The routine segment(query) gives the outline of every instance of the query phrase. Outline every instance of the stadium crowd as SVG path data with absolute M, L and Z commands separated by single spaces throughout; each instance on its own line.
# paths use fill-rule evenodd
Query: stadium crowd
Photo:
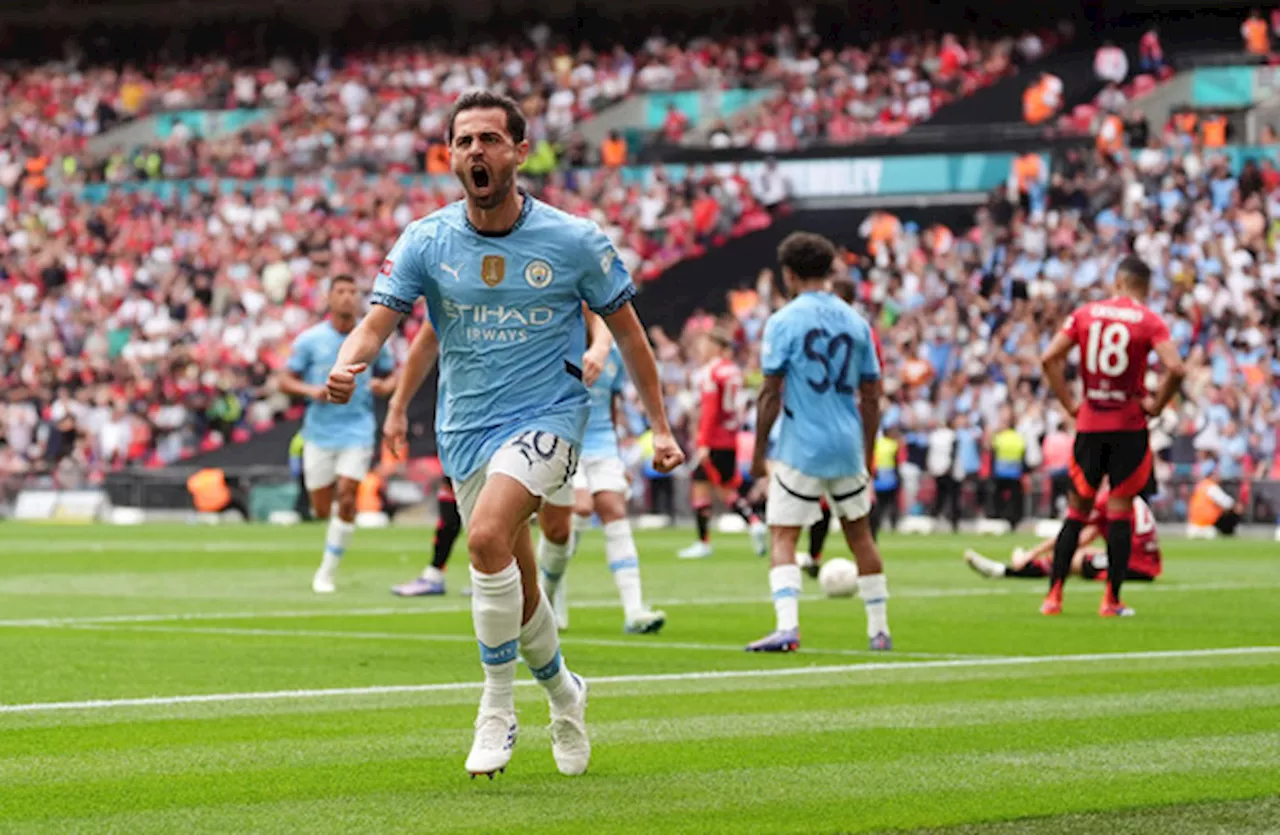
M 74 199 L 71 194 L 12 202 L 0 208 L 0 381 L 7 391 L 0 424 L 0 474 L 54 472 L 70 483 L 136 461 L 158 466 L 264 427 L 291 408 L 271 384 L 271 374 L 286 359 L 291 338 L 323 314 L 326 278 L 344 273 L 371 278 L 404 225 L 459 196 L 454 189 L 404 185 L 392 176 L 370 183 L 343 183 L 331 192 L 314 183 L 291 192 L 265 189 L 216 195 L 193 192 L 167 199 L 144 193 L 112 192 L 100 206 Z M 786 201 L 768 182 L 697 172 L 677 181 L 660 172 L 646 184 L 626 184 L 618 172 L 601 170 L 591 174 L 555 175 L 536 184 L 538 196 L 568 211 L 597 219 L 615 242 L 625 263 L 641 281 L 653 278 L 667 266 L 737 236 L 768 226 Z
M 875 137 L 895 136 L 930 117 L 942 104 L 971 94 L 1015 72 L 1019 66 L 1038 60 L 1072 36 L 1069 25 L 1050 30 L 1025 32 L 1017 38 L 981 39 L 973 35 L 964 40 L 955 35 L 898 37 L 866 46 L 830 45 L 811 34 L 778 39 L 778 60 L 772 73 L 778 92 L 759 106 L 713 125 L 705 139 L 712 148 L 749 147 L 766 152 L 794 150 L 818 144 L 845 145 Z M 679 141 L 682 131 L 667 131 L 667 141 Z
M 372 276 L 401 227 L 456 196 L 453 189 L 394 176 L 438 167 L 443 113 L 454 95 L 472 83 L 497 83 L 523 100 L 535 139 L 555 139 L 590 161 L 572 132 L 597 104 L 635 91 L 779 83 L 782 98 L 730 128 L 730 143 L 785 149 L 817 137 L 850 142 L 864 134 L 841 124 L 904 124 L 925 117 L 947 95 L 968 93 L 1070 37 L 1066 29 L 1002 41 L 903 39 L 835 52 L 816 40 L 803 17 L 769 36 L 674 44 L 655 34 L 637 52 L 569 50 L 535 28 L 524 44 L 484 47 L 460 56 L 416 47 L 301 66 L 284 59 L 248 72 L 219 61 L 119 72 L 36 69 L 0 75 L 0 185 L 10 197 L 0 208 L 0 385 L 0 481 L 50 474 L 64 484 L 92 480 L 129 463 L 160 466 L 258 430 L 297 410 L 272 383 L 293 336 L 321 315 L 328 276 Z M 1049 175 L 1016 173 L 1012 196 L 997 195 L 968 229 L 921 228 L 878 211 L 845 243 L 862 306 L 880 328 L 887 356 L 885 428 L 900 440 L 907 508 L 929 500 L 928 474 L 978 482 L 989 472 L 991 439 L 1008 422 L 1026 439 L 1025 468 L 1060 482 L 1066 421 L 1046 394 L 1035 358 L 1069 307 L 1102 291 L 1110 269 L 1128 243 L 1156 267 L 1156 308 L 1169 319 L 1191 370 L 1180 412 L 1166 415 L 1156 433 L 1162 475 L 1193 475 L 1213 466 L 1228 482 L 1278 476 L 1280 264 L 1275 245 L 1280 174 L 1269 161 L 1234 174 L 1184 131 L 1125 131 L 1133 146 L 1063 154 Z M 538 171 L 527 185 L 546 201 L 602 223 L 633 273 L 644 283 L 678 261 L 768 225 L 786 206 L 786 185 L 772 169 L 756 180 L 697 169 L 678 180 L 657 167 L 643 183 L 606 169 Z M 167 109 L 205 106 L 274 108 L 276 117 L 222 140 L 202 140 L 179 129 L 164 144 L 135 154 L 86 157 L 85 140 L 123 121 Z M 113 189 L 96 205 L 48 185 L 56 174 L 73 181 L 296 174 L 329 175 L 240 193 L 156 195 Z M 687 431 L 696 405 L 694 337 L 717 319 L 698 313 L 679 335 L 653 331 L 672 414 Z M 750 382 L 758 381 L 758 340 L 768 313 L 782 303 L 778 284 L 766 270 L 754 286 L 730 294 L 727 317 Z M 641 458 L 643 430 L 633 407 L 630 446 Z M 402 353 L 413 324 L 394 346 Z
M 746 88 L 777 89 L 766 103 L 695 137 L 714 146 L 750 146 L 768 151 L 793 149 L 818 141 L 840 144 L 899 133 L 930 115 L 940 104 L 988 85 L 1053 48 L 1070 33 L 1054 29 L 1001 39 L 905 36 L 855 45 L 853 29 L 817 34 L 810 16 L 800 13 L 796 22 L 765 33 L 674 41 L 656 32 L 635 49 L 567 45 L 542 24 L 516 39 L 479 45 L 461 53 L 430 44 L 404 45 L 336 55 L 327 51 L 305 61 L 281 56 L 259 65 L 240 65 L 222 57 L 115 69 L 89 67 L 75 50 L 62 62 L 0 73 L 6 105 L 0 116 L 0 187 L 39 190 L 49 184 L 232 177 L 241 179 L 340 172 L 448 174 L 443 122 L 452 101 L 468 86 L 489 86 L 517 98 L 528 116 L 536 172 L 628 161 L 629 149 L 617 134 L 592 148 L 577 128 L 602 107 L 633 93 Z M 109 130 L 133 119 L 164 112 L 204 109 L 212 111 L 263 110 L 263 119 L 248 119 L 234 130 L 205 135 L 181 119 L 164 135 L 134 145 L 111 141 Z M 680 142 L 695 127 L 674 107 L 658 133 L 666 142 Z
M 1129 246 L 1155 268 L 1152 307 L 1166 318 L 1189 369 L 1182 399 L 1159 420 L 1153 432 L 1157 478 L 1189 481 L 1211 472 L 1246 502 L 1252 480 L 1280 477 L 1280 261 L 1276 247 L 1280 224 L 1280 174 L 1270 162 L 1250 163 L 1234 175 L 1224 160 L 1169 135 L 1173 147 L 1153 146 L 1099 161 L 1077 151 L 1063 155 L 1037 194 L 1000 193 L 978 211 L 973 227 L 956 234 L 942 225 L 923 229 L 883 211 L 872 214 L 863 225 L 848 267 L 859 288 L 859 305 L 879 329 L 884 347 L 887 406 L 882 425 L 898 445 L 903 509 L 950 516 L 960 505 L 940 506 L 963 491 L 967 513 L 1022 513 L 999 501 L 991 488 L 997 432 L 1015 429 L 1026 448 L 1017 465 L 1039 494 L 1041 511 L 1065 491 L 1072 425 L 1047 390 L 1037 360 L 1058 325 L 1076 305 L 1107 293 L 1110 274 Z M 693 354 L 697 334 L 716 326 L 733 329 L 750 390 L 759 377 L 758 341 L 768 314 L 783 302 L 775 276 L 766 268 L 754 285 L 730 293 L 723 316 L 695 315 L 679 335 L 654 334 L 667 385 L 668 408 L 689 434 L 697 403 Z M 1179 510 L 1185 497 L 1170 491 L 1161 506 Z M 951 496 L 939 495 L 938 480 L 959 486 Z

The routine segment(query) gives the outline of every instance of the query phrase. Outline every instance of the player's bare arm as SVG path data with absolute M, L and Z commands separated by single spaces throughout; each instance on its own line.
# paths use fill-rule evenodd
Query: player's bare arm
M 875 449 L 875 440 L 878 433 L 881 419 L 881 406 L 882 384 L 880 379 L 862 381 L 859 386 L 859 401 L 858 406 L 862 424 L 864 450 L 868 451 L 868 460 L 874 464 L 874 457 L 869 453 Z
M 767 455 L 770 433 L 781 412 L 784 383 L 784 375 L 766 375 L 757 399 L 756 431 L 751 470 L 752 478 L 759 480 L 767 476 Z
M 660 472 L 670 472 L 684 462 L 684 456 L 671 431 L 665 411 L 656 361 L 646 335 L 633 306 L 629 302 L 604 319 L 621 352 L 625 366 L 638 393 L 653 432 L 654 448 L 653 467 Z
M 328 395 L 325 386 L 308 384 L 286 367 L 280 371 L 277 378 L 279 390 L 289 396 L 322 402 L 328 400 Z
M 1067 413 L 1073 417 L 1077 415 L 1079 406 L 1070 390 L 1065 374 L 1067 356 L 1074 345 L 1072 338 L 1063 332 L 1056 333 L 1041 359 L 1041 365 L 1049 386 Z
M 330 402 L 346 404 L 354 391 L 356 376 L 367 368 L 401 320 L 403 314 L 382 305 L 374 305 L 344 341 L 335 364 L 329 375 L 326 387 Z
M 375 377 L 370 383 L 371 392 L 377 397 L 382 398 L 388 398 L 395 392 L 400 374 L 399 369 L 394 369 L 388 374 L 381 377 Z
M 602 372 L 613 344 L 613 338 L 608 326 L 600 316 L 588 310 L 584 303 L 584 313 L 587 329 L 588 347 L 583 357 L 583 383 L 589 387 L 594 384 Z
M 1173 341 L 1167 340 L 1153 346 L 1164 370 L 1158 389 L 1154 397 L 1143 403 L 1144 410 L 1148 415 L 1157 416 L 1161 414 L 1174 395 L 1180 388 L 1185 375 L 1185 367 Z
M 407 442 L 408 421 L 407 410 L 410 403 L 422 385 L 438 358 L 438 337 L 429 320 L 425 321 L 412 343 L 390 401 L 383 427 L 383 435 L 393 452 L 398 454 Z

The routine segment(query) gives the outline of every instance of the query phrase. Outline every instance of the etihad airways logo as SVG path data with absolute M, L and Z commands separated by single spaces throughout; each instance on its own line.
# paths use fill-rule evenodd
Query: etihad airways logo
M 519 307 L 489 304 L 462 304 L 444 298 L 442 306 L 445 318 L 463 324 L 466 338 L 470 340 L 500 342 L 522 342 L 528 339 L 528 329 L 548 326 L 554 321 L 554 312 L 550 307 L 540 306 Z

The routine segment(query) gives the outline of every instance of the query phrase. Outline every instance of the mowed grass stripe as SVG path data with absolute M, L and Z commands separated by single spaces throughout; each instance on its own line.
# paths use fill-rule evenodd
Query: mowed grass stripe
M 938 829 L 916 830 L 917 835 L 1096 835 L 1100 832 L 1117 835 L 1205 835 L 1212 832 L 1221 835 L 1273 835 L 1280 830 L 1280 795 L 1249 800 L 1218 803 L 1175 804 L 1041 817 L 1026 817 L 1003 821 L 990 821 L 975 825 L 968 824 Z
M 977 702 L 1040 698 L 1098 698 L 1155 692 L 1198 691 L 1209 687 L 1208 671 L 1215 686 L 1226 688 L 1251 687 L 1280 681 L 1276 667 L 1258 663 L 1277 656 L 1242 656 L 1225 658 L 1167 659 L 1131 664 L 1020 667 L 905 671 L 886 682 L 884 678 L 828 674 L 796 678 L 723 679 L 661 682 L 644 685 L 595 685 L 592 689 L 591 723 L 649 719 L 660 721 L 676 716 L 777 712 L 781 709 L 891 708 L 899 704 L 944 707 L 951 702 Z M 407 693 L 312 700 L 203 703 L 96 711 L 13 714 L 4 718 L 0 750 L 9 756 L 40 755 L 61 751 L 124 750 L 137 747 L 164 747 L 182 741 L 197 727 L 204 743 L 262 742 L 274 739 L 304 740 L 368 734 L 371 725 L 412 734 L 423 727 L 467 728 L 475 716 L 476 700 L 474 690 L 427 694 Z M 515 691 L 521 719 L 529 727 L 539 723 L 547 708 L 542 690 L 526 686 Z
M 152 574 L 134 576 L 108 575 L 80 575 L 72 582 L 59 575 L 49 575 L 44 579 L 23 578 L 0 581 L 0 595 L 30 596 L 34 595 L 73 596 L 79 595 L 117 599 L 139 598 L 240 599 L 293 597 L 301 601 L 312 598 L 299 592 L 296 571 L 272 572 L 284 580 L 272 584 L 253 581 L 254 570 L 236 571 L 233 577 L 211 578 L 174 574 L 169 580 Z M 0 620 L 0 628 L 61 627 L 78 625 L 180 622 L 210 620 L 295 619 L 314 618 L 412 616 L 470 613 L 470 602 L 447 599 L 408 602 L 401 606 L 193 612 L 173 612 L 41 618 L 20 618 Z M 900 582 L 891 585 L 891 598 L 915 600 L 1003 597 L 1036 597 L 1044 594 L 1042 585 L 1014 580 L 975 587 L 919 587 Z M 1199 594 L 1280 589 L 1277 582 L 1224 580 L 1199 583 L 1168 582 L 1138 587 L 1134 600 L 1149 594 Z M 654 596 L 653 603 L 668 608 L 676 607 L 769 605 L 767 593 L 717 596 L 675 597 Z M 571 599 L 570 609 L 614 609 L 620 606 L 617 597 Z M 801 594 L 801 600 L 815 601 L 824 599 L 819 593 Z M 1082 590 L 1095 585 L 1080 583 Z
M 1208 658 L 1280 654 L 1280 646 L 1246 646 L 1248 647 L 1027 656 L 961 658 L 926 661 L 878 662 L 844 665 L 820 665 L 774 669 L 714 670 L 693 672 L 592 677 L 592 682 L 602 685 L 641 685 L 658 682 L 787 677 L 838 674 L 858 675 L 906 670 L 958 668 L 1132 662 L 1151 660 Z M 12 704 L 0 705 L 0 714 L 111 709 L 125 707 L 163 706 L 190 703 L 284 700 L 404 693 L 429 693 L 480 689 L 480 682 L 448 682 L 431 684 L 236 692 L 96 700 Z M 517 680 L 516 687 L 532 687 L 537 683 L 529 680 Z
M 1075 722 L 1166 713 L 1192 714 L 1204 711 L 1219 713 L 1280 707 L 1280 684 L 1215 689 L 1014 699 L 964 700 L 944 703 L 879 705 L 855 708 L 701 714 L 689 716 L 591 722 L 592 741 L 598 746 L 676 743 L 894 729 L 946 729 L 1051 721 Z M 470 727 L 438 727 L 428 731 L 406 728 L 397 720 L 391 732 L 345 735 L 330 739 L 275 739 L 228 743 L 198 743 L 23 756 L 0 759 L 0 785 L 24 785 L 118 779 L 124 775 L 236 772 L 347 762 L 365 762 L 397 758 L 393 752 L 402 752 L 404 758 L 449 757 L 467 749 L 471 740 Z
M 386 801 L 405 801 L 408 809 L 449 808 L 448 828 L 484 828 L 553 822 L 615 832 L 612 822 L 653 824 L 658 819 L 693 822 L 720 815 L 723 823 L 753 809 L 775 815 L 779 809 L 801 804 L 820 818 L 836 805 L 849 811 L 850 830 L 883 827 L 875 811 L 908 797 L 919 808 L 922 795 L 982 798 L 1014 786 L 1020 792 L 1061 792 L 1078 784 L 1129 785 L 1135 799 L 1193 780 L 1233 780 L 1235 791 L 1262 795 L 1280 773 L 1280 732 L 1259 732 L 1154 740 L 1130 739 L 1121 750 L 1114 743 L 1074 746 L 1059 743 L 1048 750 L 949 754 L 938 751 L 864 761 L 858 755 L 878 753 L 848 733 L 817 757 L 805 757 L 817 736 L 800 735 L 781 745 L 744 747 L 675 745 L 604 763 L 588 778 L 568 781 L 550 773 L 549 751 L 526 751 L 494 788 L 476 788 L 464 778 L 458 753 L 447 762 L 428 759 L 316 765 L 249 773 L 230 778 L 181 772 L 162 778 L 139 778 L 85 785 L 15 786 L 0 795 L 0 818 L 17 822 L 110 816 L 121 812 L 206 806 L 214 789 L 222 803 L 263 805 L 255 821 L 267 820 L 275 808 L 293 801 L 321 802 L 373 792 Z M 741 752 L 749 767 L 724 767 L 734 749 Z M 653 755 L 661 755 L 665 771 L 651 771 Z

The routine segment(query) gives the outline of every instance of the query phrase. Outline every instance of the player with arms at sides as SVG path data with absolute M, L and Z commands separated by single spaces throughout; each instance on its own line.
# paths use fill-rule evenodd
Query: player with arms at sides
M 696 444 L 696 468 L 692 476 L 691 499 L 696 519 L 698 540 L 678 553 L 679 558 L 698 559 L 707 557 L 714 553 L 709 539 L 712 499 L 718 496 L 723 505 L 731 508 L 747 522 L 757 556 L 764 556 L 767 546 L 767 528 L 756 514 L 750 503 L 739 491 L 742 479 L 737 463 L 737 436 L 741 425 L 738 396 L 742 389 L 742 372 L 732 359 L 732 339 L 718 328 L 703 335 L 698 343 L 702 364 L 696 375 L 701 396 Z
M 1108 519 L 1107 508 L 1110 492 L 1104 485 L 1098 492 L 1092 512 L 1083 529 L 1071 563 L 1070 573 L 1091 580 L 1107 580 L 1108 561 L 1105 545 L 1108 535 Z M 1133 499 L 1133 522 L 1130 556 L 1125 581 L 1153 582 L 1162 572 L 1162 559 L 1154 516 L 1149 506 L 1140 496 Z M 1021 578 L 1036 579 L 1050 576 L 1056 539 L 1048 537 L 1031 550 L 1015 549 L 1007 565 L 988 558 L 973 550 L 967 550 L 964 555 L 966 563 L 978 573 L 990 578 Z M 1104 541 L 1104 548 L 1095 547 L 1093 543 L 1098 537 Z
M 879 427 L 881 379 L 870 326 L 862 316 L 827 290 L 827 282 L 836 248 L 823 236 L 797 232 L 784 239 L 779 248 L 780 269 L 793 299 L 768 319 L 764 333 L 760 362 L 765 377 L 758 401 L 757 432 L 752 467 L 753 477 L 769 479 L 766 515 L 772 538 L 770 581 L 777 619 L 775 632 L 748 646 L 749 651 L 784 652 L 797 650 L 800 642 L 798 608 L 801 578 L 795 552 L 800 529 L 818 520 L 824 493 L 840 523 L 858 568 L 858 588 L 867 612 L 867 629 L 871 650 L 889 650 L 892 644 L 887 621 L 887 587 L 880 555 L 870 531 L 871 488 L 864 452 L 872 447 Z M 769 432 L 780 416 L 783 424 L 772 461 L 767 462 Z
M 328 299 L 329 318 L 301 333 L 294 341 L 290 358 L 279 376 L 279 388 L 287 395 L 309 399 L 303 423 L 303 478 L 316 520 L 329 520 L 322 562 L 313 579 L 313 591 L 319 594 L 334 593 L 337 571 L 355 526 L 357 489 L 371 468 L 376 428 L 374 397 L 387 397 L 397 385 L 391 352 L 383 346 L 372 362 L 372 372 L 364 371 L 357 377 L 353 394 L 344 401 L 330 401 L 325 383 L 345 338 L 355 328 L 360 300 L 354 278 L 341 274 L 331 280 Z M 336 494 L 338 509 L 336 518 L 330 518 Z
M 1067 516 L 1055 542 L 1049 592 L 1040 610 L 1045 615 L 1061 614 L 1064 584 L 1104 477 L 1112 486 L 1106 503 L 1108 586 L 1098 613 L 1104 617 L 1129 616 L 1135 613 L 1121 602 L 1121 588 L 1128 573 L 1134 529 L 1134 498 L 1147 491 L 1153 476 L 1147 419 L 1161 413 L 1181 384 L 1185 371 L 1165 321 L 1144 305 L 1150 289 L 1151 270 L 1139 257 L 1127 256 L 1117 266 L 1114 297 L 1084 305 L 1069 316 L 1044 353 L 1041 361 L 1048 383 L 1068 414 L 1076 418 L 1076 434 L 1069 471 L 1072 483 Z M 1065 366 L 1069 352 L 1079 346 L 1083 402 L 1078 404 L 1066 381 Z M 1145 385 L 1148 356 L 1154 349 L 1165 372 L 1154 397 L 1147 396 Z
M 518 654 L 549 696 L 553 758 L 562 774 L 583 774 L 590 761 L 590 745 L 585 725 L 586 685 L 562 660 L 554 614 L 540 591 L 528 519 L 542 503 L 570 481 L 577 462 L 590 402 L 579 364 L 587 345 L 582 302 L 606 319 L 654 428 L 655 468 L 668 472 L 684 461 L 664 413 L 656 362 L 631 302 L 636 289 L 610 242 L 594 223 L 561 212 L 517 190 L 514 173 L 528 156 L 525 119 L 514 100 L 486 91 L 471 91 L 457 98 L 447 124 L 451 166 L 466 198 L 408 225 L 386 260 L 375 283 L 372 308 L 346 341 L 327 382 L 331 398 L 341 402 L 353 390 L 355 379 L 421 296 L 439 340 L 440 368 L 436 431 L 444 473 L 453 481 L 468 540 L 472 587 L 472 615 L 485 676 L 467 772 L 492 775 L 506 768 L 518 733 L 513 694 Z
M 575 500 L 575 525 L 583 527 L 594 511 L 603 525 L 606 559 L 623 604 L 625 632 L 635 634 L 657 633 L 666 622 L 666 613 L 650 609 L 643 602 L 637 550 L 627 515 L 626 503 L 630 488 L 619 448 L 615 423 L 616 400 L 622 395 L 626 379 L 621 355 L 613 347 L 607 355 L 602 371 L 590 386 L 591 405 L 582 453 L 573 481 Z M 551 601 L 562 630 L 568 626 L 566 586 L 564 576 L 572 552 L 559 553 L 544 549 L 539 554 L 543 591 Z M 573 538 L 575 548 L 579 538 L 576 534 Z

